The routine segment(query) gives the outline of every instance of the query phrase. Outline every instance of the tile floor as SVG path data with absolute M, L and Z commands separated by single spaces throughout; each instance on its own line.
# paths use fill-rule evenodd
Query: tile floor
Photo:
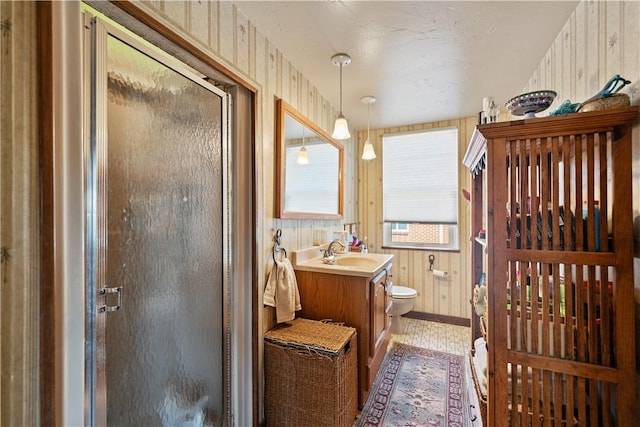
M 389 345 L 389 349 L 394 342 L 403 343 L 417 347 L 465 356 L 468 355 L 471 346 L 470 329 L 469 327 L 447 324 L 405 317 L 401 317 L 401 321 L 403 334 L 393 334 Z

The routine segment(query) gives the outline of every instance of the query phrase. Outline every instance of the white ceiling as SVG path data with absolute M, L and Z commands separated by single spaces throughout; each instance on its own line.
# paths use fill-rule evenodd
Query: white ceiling
M 311 1 L 235 1 L 237 6 L 266 38 L 338 109 L 339 103 L 339 67 L 332 64 L 331 56 L 344 51 L 352 58 L 351 64 L 343 68 L 343 111 L 352 126 L 358 129 L 367 129 L 367 107 L 360 99 L 370 94 L 378 99 L 371 107 L 371 129 L 473 116 L 482 109 L 482 97 L 493 96 L 502 106 L 510 98 L 520 94 L 538 65 L 578 3 L 574 1 L 394 1 L 315 0 Z

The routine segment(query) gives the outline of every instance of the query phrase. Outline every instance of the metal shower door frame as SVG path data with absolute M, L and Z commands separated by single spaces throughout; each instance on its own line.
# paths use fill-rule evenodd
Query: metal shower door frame
M 233 362 L 232 322 L 233 290 L 232 254 L 233 194 L 231 146 L 231 122 L 232 100 L 230 95 L 206 81 L 206 77 L 125 29 L 100 17 L 95 16 L 85 9 L 83 14 L 84 34 L 84 84 L 85 114 L 83 121 L 85 140 L 83 145 L 85 176 L 84 182 L 86 223 L 85 258 L 86 303 L 85 308 L 85 425 L 107 425 L 105 340 L 107 315 L 116 315 L 107 310 L 100 312 L 100 307 L 108 295 L 100 295 L 106 276 L 107 234 L 106 194 L 107 186 L 107 93 L 106 42 L 108 37 L 112 36 L 149 56 L 218 96 L 222 99 L 222 219 L 223 229 L 222 266 L 223 306 L 222 327 L 224 344 L 223 353 L 223 384 L 225 425 L 233 425 L 233 370 L 237 368 Z

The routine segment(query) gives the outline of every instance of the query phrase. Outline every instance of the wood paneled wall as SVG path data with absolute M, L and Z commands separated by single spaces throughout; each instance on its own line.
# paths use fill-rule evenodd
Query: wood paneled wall
M 40 290 L 40 210 L 38 114 L 37 31 L 35 2 L 0 2 L 1 30 L 0 59 L 0 92 L 2 96 L 0 120 L 0 324 L 1 347 L 0 358 L 0 425 L 40 425 L 39 400 L 39 382 Z
M 548 111 L 554 110 L 564 101 L 569 99 L 573 102 L 582 102 L 596 94 L 613 75 L 618 74 L 633 82 L 621 91 L 630 96 L 632 106 L 640 103 L 640 56 L 638 52 L 640 48 L 640 3 L 632 1 L 592 1 L 582 0 L 566 23 L 530 78 L 524 92 L 542 89 L 551 89 L 557 92 L 558 96 Z M 634 231 L 635 241 L 636 273 L 635 278 L 636 288 L 640 289 L 640 265 L 637 259 L 640 255 L 640 124 L 636 123 L 633 130 L 633 206 L 636 225 Z
M 459 251 L 394 250 L 382 248 L 383 239 L 382 232 L 383 215 L 382 180 L 382 135 L 445 127 L 458 127 L 458 145 L 459 169 L 457 177 L 460 189 L 470 190 L 470 171 L 461 164 L 472 133 L 476 124 L 476 118 L 464 118 L 453 120 L 418 124 L 392 128 L 370 130 L 370 138 L 378 157 L 370 161 L 360 160 L 360 173 L 358 181 L 359 206 L 358 213 L 358 233 L 361 238 L 367 235 L 370 252 L 391 253 L 395 255 L 393 263 L 393 283 L 417 289 L 418 295 L 413 311 L 462 318 L 470 318 L 471 281 L 470 276 L 470 205 L 459 192 Z M 436 277 L 429 271 L 428 255 L 435 255 L 434 269 L 443 270 L 449 274 L 446 278 Z M 366 132 L 359 132 L 358 136 L 360 151 L 367 136 Z

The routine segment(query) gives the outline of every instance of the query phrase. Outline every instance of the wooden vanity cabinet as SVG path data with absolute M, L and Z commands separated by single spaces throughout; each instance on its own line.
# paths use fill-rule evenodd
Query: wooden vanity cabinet
M 385 351 L 380 352 L 379 349 L 383 343 L 384 339 L 388 337 L 390 328 L 390 319 L 389 315 L 391 307 L 391 299 L 389 296 L 391 290 L 388 281 L 388 274 L 387 270 L 383 270 L 370 282 L 371 300 L 372 298 L 371 309 L 371 326 L 370 335 L 371 343 L 369 356 L 374 359 L 374 364 L 379 367 L 386 350 L 386 344 Z M 369 384 L 373 382 L 373 377 L 371 377 Z M 377 356 L 381 360 L 376 360 Z
M 296 277 L 300 294 L 302 309 L 297 316 L 313 320 L 327 320 L 356 328 L 358 340 L 358 400 L 360 408 L 364 405 L 370 388 L 384 357 L 390 337 L 390 312 L 391 308 L 390 275 L 391 264 L 389 262 L 375 277 L 350 276 L 346 275 L 303 271 L 296 270 Z

